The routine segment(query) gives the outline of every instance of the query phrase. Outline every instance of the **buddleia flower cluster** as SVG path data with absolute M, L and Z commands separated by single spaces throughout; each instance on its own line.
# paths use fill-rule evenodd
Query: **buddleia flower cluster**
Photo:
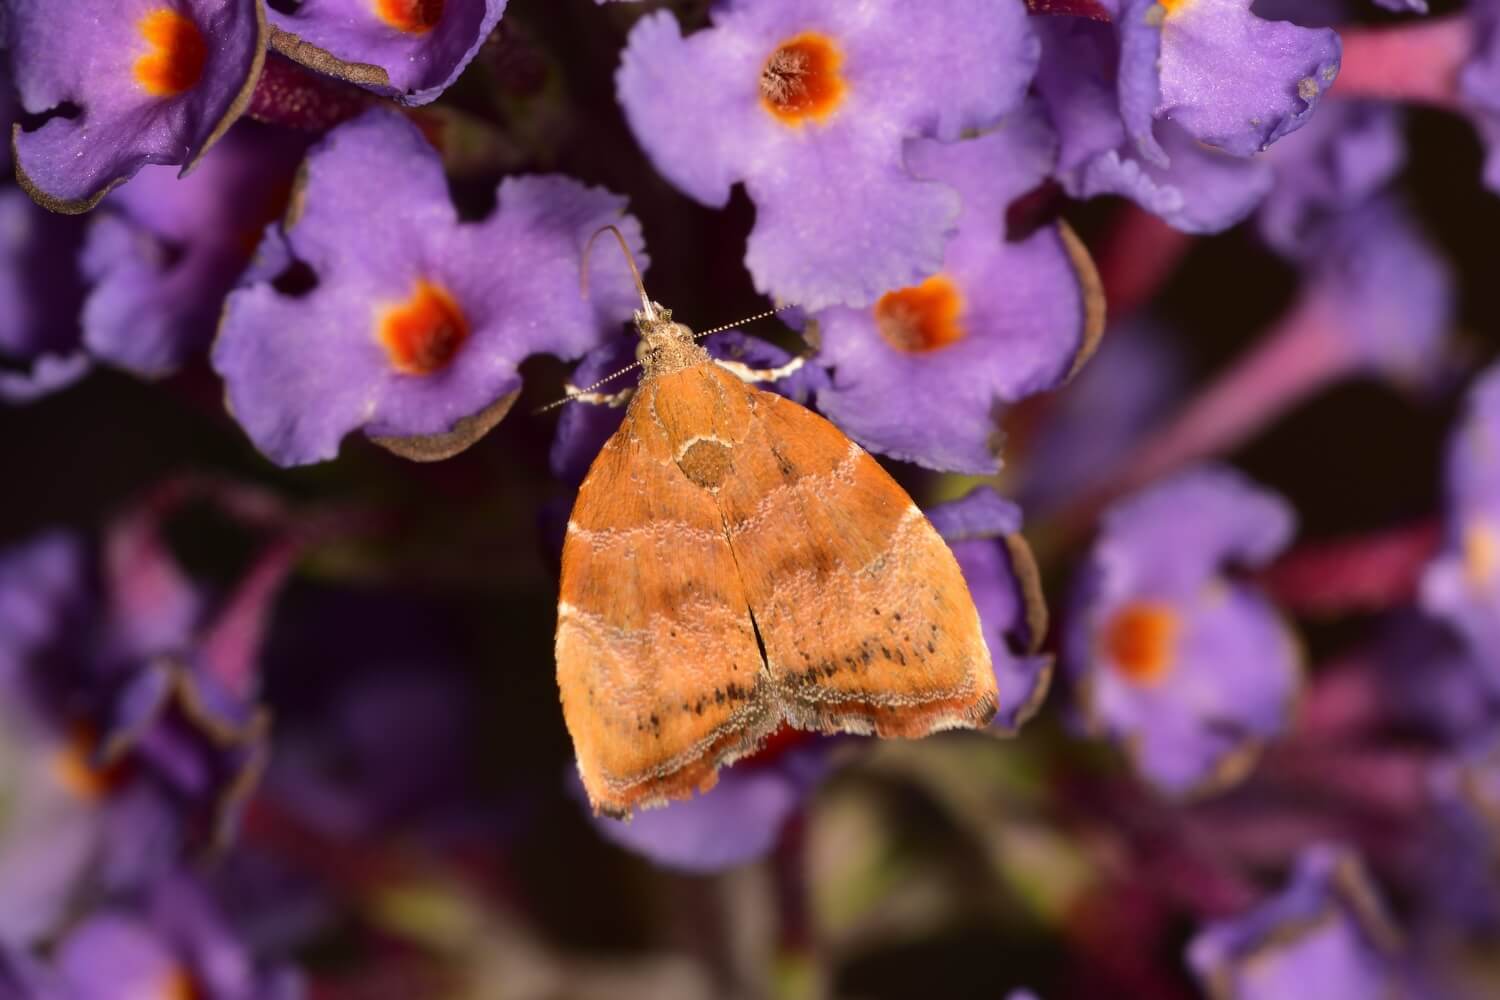
M 1468 997 L 1500 993 L 1491 955 L 1500 935 L 1500 317 L 1489 235 L 1500 220 L 1500 3 L 1485 0 L 0 0 L 0 115 L 10 135 L 0 210 L 0 1000 L 350 997 Z M 558 706 L 551 644 L 567 511 L 638 378 L 632 316 L 645 294 L 672 307 L 730 370 L 823 415 L 892 470 L 952 549 L 978 610 L 1000 697 L 985 730 L 908 742 L 780 729 L 696 796 L 619 821 L 589 811 Z M 691 669 L 666 649 L 645 670 Z

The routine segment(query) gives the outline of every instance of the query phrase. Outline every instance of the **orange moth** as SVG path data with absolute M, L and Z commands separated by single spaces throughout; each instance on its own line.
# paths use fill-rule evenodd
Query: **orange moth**
M 618 817 L 713 787 L 720 767 L 755 750 L 778 727 L 916 739 L 939 730 L 986 725 L 997 709 L 996 681 L 976 610 L 955 558 L 921 511 L 881 466 L 828 421 L 782 396 L 757 389 L 720 365 L 642 288 L 635 324 L 642 339 L 642 377 L 620 426 L 593 462 L 572 510 L 563 548 L 555 651 L 562 706 L 584 787 L 595 810 Z

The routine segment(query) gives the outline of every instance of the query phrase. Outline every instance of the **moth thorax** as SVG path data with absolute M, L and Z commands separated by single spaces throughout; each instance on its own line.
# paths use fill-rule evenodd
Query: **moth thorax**
M 695 342 L 693 333 L 687 326 L 672 321 L 670 311 L 657 306 L 657 316 L 648 317 L 637 311 L 636 325 L 641 337 L 640 361 L 647 377 L 666 373 L 706 362 L 708 358 L 707 352 Z

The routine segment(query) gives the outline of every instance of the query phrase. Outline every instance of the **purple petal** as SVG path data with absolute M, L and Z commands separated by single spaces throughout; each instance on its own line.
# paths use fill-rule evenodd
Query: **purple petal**
M 1201 981 L 1218 985 L 1242 1000 L 1265 1000 L 1302 995 L 1362 997 L 1410 995 L 1402 985 L 1395 957 L 1396 933 L 1358 859 L 1345 850 L 1317 846 L 1303 853 L 1291 883 L 1278 895 L 1244 915 L 1208 925 L 1189 943 L 1188 962 Z
M 84 272 L 93 285 L 83 306 L 84 341 L 93 355 L 145 376 L 165 374 L 208 347 L 222 309 L 223 299 L 245 267 L 265 224 L 281 214 L 306 142 L 291 134 L 245 121 L 233 129 L 189 177 L 179 180 L 168 167 L 146 167 L 128 184 L 112 193 L 92 222 L 82 260 Z
M 619 95 L 633 129 L 660 172 L 694 197 L 711 205 L 724 205 L 733 182 L 742 180 L 758 212 L 745 259 L 759 290 L 814 310 L 833 303 L 864 304 L 887 289 L 914 283 L 937 269 L 956 206 L 951 192 L 911 177 L 903 158 L 903 141 L 910 137 L 956 138 L 963 129 L 990 126 L 1019 103 L 1036 65 L 1039 51 L 1020 4 L 1007 0 L 949 0 L 898 9 L 886 0 L 873 12 L 828 0 L 773 0 L 718 9 L 712 27 L 684 40 L 669 13 L 644 17 L 632 31 L 617 80 Z M 785 43 L 810 33 L 829 42 L 843 59 L 836 72 L 844 89 L 824 118 L 786 124 L 763 106 L 760 77 L 770 57 Z
M 594 827 L 610 840 L 666 867 L 692 872 L 715 872 L 751 861 L 768 853 L 775 845 L 787 820 L 800 810 L 811 789 L 822 780 L 828 769 L 828 743 L 822 739 L 811 745 L 789 750 L 766 765 L 747 762 L 721 772 L 717 785 L 707 793 L 639 813 L 625 821 L 593 816 Z
M 1047 173 L 1056 147 L 1049 127 L 1033 107 L 984 137 L 950 144 L 915 142 L 909 155 L 914 170 L 954 186 L 965 200 L 957 234 L 947 248 L 940 277 L 957 296 L 956 339 L 946 343 L 906 345 L 887 337 L 884 325 L 903 305 L 885 298 L 872 310 L 833 308 L 818 314 L 821 362 L 833 370 L 833 386 L 818 393 L 819 407 L 857 441 L 873 450 L 933 468 L 984 474 L 998 469 L 995 417 L 999 406 L 1061 385 L 1088 347 L 1089 316 L 1078 270 L 1065 237 L 1057 227 L 1045 227 L 1014 243 L 1003 232 L 1008 203 L 1035 187 Z
M 56 115 L 31 132 L 15 130 L 13 141 L 18 177 L 35 199 L 58 212 L 88 211 L 110 189 L 149 163 L 183 165 L 184 174 L 229 126 L 247 104 L 264 56 L 265 22 L 258 0 L 189 0 L 169 6 L 147 0 L 81 0 L 61 5 L 44 0 L 15 0 L 10 4 L 7 43 L 13 57 L 12 70 L 25 112 L 39 116 L 69 104 L 79 109 L 75 115 Z M 185 89 L 152 93 L 137 62 L 151 52 L 151 17 L 188 18 L 197 33 L 202 62 L 194 80 L 182 79 Z M 178 57 L 178 65 L 192 61 L 193 54 Z
M 376 92 L 396 97 L 403 104 L 414 106 L 430 103 L 457 79 L 496 26 L 506 6 L 506 0 L 447 0 L 439 5 L 391 0 L 301 0 L 290 12 L 271 7 L 267 13 L 272 26 L 287 35 L 273 35 L 272 44 L 277 51 L 320 72 L 354 82 Z M 434 8 L 440 12 L 434 24 L 424 20 L 424 12 Z
M 560 177 L 512 178 L 501 184 L 495 213 L 481 223 L 458 223 L 436 154 L 413 125 L 387 112 L 373 111 L 336 129 L 307 157 L 307 180 L 284 236 L 291 255 L 312 270 L 317 285 L 305 294 L 285 294 L 256 267 L 257 279 L 230 295 L 212 361 L 225 380 L 231 409 L 254 441 L 272 459 L 287 466 L 332 458 L 349 431 L 396 437 L 445 434 L 519 390 L 518 364 L 528 355 L 542 351 L 573 358 L 601 340 L 606 329 L 631 314 L 633 289 L 622 257 L 600 253 L 591 258 L 590 300 L 578 294 L 582 246 L 601 225 L 618 224 L 644 261 L 636 222 L 624 214 L 623 199 Z M 433 367 L 404 371 L 378 337 L 386 309 L 439 293 L 461 319 L 462 337 Z M 402 192 L 404 211 L 384 211 L 393 190 Z

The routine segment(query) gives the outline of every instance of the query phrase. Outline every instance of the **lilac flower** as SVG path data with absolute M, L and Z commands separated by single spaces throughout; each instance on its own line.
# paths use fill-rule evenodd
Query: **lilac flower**
M 1335 215 L 1355 209 L 1388 185 L 1405 166 L 1407 151 L 1401 111 L 1384 103 L 1361 101 L 1334 101 L 1296 135 L 1277 144 L 1267 155 L 1275 171 L 1276 183 L 1260 208 L 1257 221 L 1262 236 L 1275 250 L 1297 258 L 1309 237 L 1327 226 Z
M 1255 587 L 1226 575 L 1231 568 L 1260 566 L 1285 547 L 1293 531 L 1293 514 L 1284 501 L 1226 468 L 1200 466 L 1117 504 L 1103 516 L 1100 533 L 1074 591 L 1063 654 L 1090 726 L 1124 744 L 1139 775 L 1168 794 L 1182 794 L 1230 782 L 1245 774 L 1262 744 L 1285 730 L 1300 683 L 1301 659 L 1297 644 L 1278 612 Z
M 1044 227 L 1018 241 L 1009 241 L 1004 230 L 1007 206 L 1043 181 L 1056 154 L 1053 133 L 1033 105 L 983 137 L 947 144 L 922 139 L 908 144 L 907 163 L 914 174 L 943 182 L 960 192 L 963 204 L 955 237 L 949 242 L 940 271 L 917 286 L 888 291 L 870 309 L 835 307 L 818 313 L 821 363 L 833 370 L 832 386 L 818 393 L 819 408 L 866 448 L 934 468 L 984 474 L 998 469 L 996 407 L 1060 385 L 1091 352 L 1101 331 L 1103 304 L 1087 254 L 1072 234 L 1060 225 Z
M 47 535 L 0 554 L 0 800 L 8 805 L 0 814 L 0 881 L 7 889 L 0 897 L 0 945 L 23 946 L 52 932 L 72 900 L 88 884 L 116 887 L 134 884 L 158 869 L 174 846 L 170 808 L 135 772 L 99 761 L 97 732 L 76 706 L 79 674 L 96 638 L 97 608 L 88 581 L 88 561 L 83 546 L 67 535 Z
M 1472 46 L 1458 79 L 1459 96 L 1466 110 L 1472 115 L 1475 125 L 1486 148 L 1484 171 L 1485 184 L 1493 191 L 1500 191 L 1500 4 L 1492 0 L 1477 0 L 1471 5 L 1472 29 Z
M 1426 610 L 1455 627 L 1493 683 L 1500 689 L 1500 452 L 1495 435 L 1500 431 L 1500 368 L 1490 368 L 1471 388 L 1462 420 L 1450 439 L 1446 459 L 1446 480 L 1448 513 L 1447 538 L 1444 547 L 1427 571 L 1422 582 L 1421 601 Z
M 301 979 L 292 969 L 258 961 L 204 888 L 180 874 L 160 881 L 136 905 L 112 905 L 94 912 L 63 936 L 49 962 L 58 1000 L 113 1000 L 120 997 L 203 997 L 212 1000 L 292 1000 L 303 995 Z
M 832 739 L 811 737 L 783 751 L 772 750 L 762 759 L 752 757 L 722 771 L 714 788 L 692 798 L 642 812 L 626 821 L 595 815 L 593 825 L 609 840 L 667 867 L 692 872 L 711 872 L 726 869 L 764 856 L 775 846 L 788 820 L 801 811 L 807 797 L 830 770 L 829 749 Z M 801 741 L 800 734 L 790 733 L 788 738 Z
M 415 127 L 395 114 L 374 110 L 332 131 L 309 155 L 289 223 L 269 235 L 260 262 L 247 284 L 230 295 L 211 360 L 225 380 L 230 408 L 257 446 L 280 465 L 295 465 L 333 458 L 344 435 L 359 428 L 414 458 L 441 458 L 463 450 L 502 418 L 520 390 L 519 362 L 538 351 L 574 358 L 601 340 L 608 325 L 629 317 L 635 293 L 620 254 L 599 253 L 590 258 L 590 300 L 579 294 L 580 258 L 585 241 L 603 224 L 618 223 L 640 250 L 637 226 L 618 197 L 559 176 L 514 177 L 501 183 L 496 211 L 480 223 L 461 223 L 451 202 L 439 159 Z M 402 212 L 385 210 L 394 192 L 402 198 Z M 301 268 L 303 285 L 287 290 Z
M 73 383 L 87 371 L 91 362 L 79 345 L 78 304 L 84 289 L 77 262 L 84 231 L 82 220 L 63 218 L 42 209 L 17 188 L 0 188 L 0 364 L 0 401 L 26 402 Z
M 978 487 L 959 500 L 937 505 L 926 512 L 934 526 L 952 548 L 978 610 L 985 639 L 991 655 L 998 688 L 998 710 L 991 729 L 1013 735 L 1039 708 L 1050 686 L 1053 658 L 1039 652 L 1047 630 L 1047 611 L 1040 589 L 1040 578 L 1029 548 L 1021 534 L 1021 509 L 988 487 Z
M 1428 862 L 1417 869 L 1428 905 L 1446 920 L 1485 933 L 1493 933 L 1500 925 L 1500 887 L 1495 878 L 1500 852 L 1497 848 L 1497 834 L 1500 830 L 1500 733 L 1493 728 L 1432 768 L 1429 781 L 1435 822 L 1424 824 Z
M 1164 417 L 1180 396 L 1186 380 L 1183 361 L 1160 327 L 1150 322 L 1133 320 L 1111 326 L 1102 338 L 1097 354 L 1065 391 L 1047 400 L 1040 429 L 1031 440 L 1022 442 L 1020 500 L 1027 509 L 1055 507 L 1090 486 L 1151 427 Z
M 333 76 L 414 106 L 432 102 L 459 77 L 501 18 L 507 0 L 297 0 L 289 10 L 271 7 L 267 13 L 273 29 L 270 44 L 274 50 L 317 71 Z
M 631 32 L 617 79 L 618 95 L 633 129 L 660 173 L 705 205 L 724 206 L 734 183 L 743 182 L 758 215 L 746 252 L 746 264 L 760 291 L 813 310 L 834 304 L 862 306 L 889 290 L 915 284 L 938 270 L 959 204 L 950 187 L 914 177 L 904 158 L 907 138 L 957 139 L 964 130 L 988 127 L 1019 105 L 1037 64 L 1039 51 L 1020 0 L 942 0 L 916 5 L 880 0 L 872 8 L 827 0 L 768 0 L 716 7 L 710 28 L 684 39 L 670 13 L 645 16 Z
M 1188 946 L 1188 962 L 1210 996 L 1254 1000 L 1295 997 L 1367 997 L 1408 995 L 1398 953 L 1400 938 L 1357 857 L 1344 850 L 1319 846 L 1303 852 L 1289 887 L 1247 914 L 1208 925 Z
M 1245 218 L 1268 191 L 1274 178 L 1265 164 L 1228 155 L 1198 144 L 1179 126 L 1169 121 L 1156 122 L 1150 134 L 1163 157 L 1147 157 L 1138 143 L 1130 139 L 1119 105 L 1120 44 L 1111 25 L 1078 18 L 1053 17 L 1040 19 L 1038 30 L 1043 42 L 1043 57 L 1037 80 L 1037 90 L 1061 139 L 1056 174 L 1068 194 L 1083 200 L 1107 194 L 1125 196 L 1180 230 L 1196 233 L 1218 232 Z
M 775 846 L 786 823 L 801 811 L 807 799 L 837 763 L 836 747 L 857 744 L 853 739 L 818 737 L 783 728 L 755 755 L 721 771 L 716 785 L 706 793 L 637 814 L 626 822 L 595 815 L 591 820 L 606 838 L 668 867 L 701 872 L 720 870 L 764 855 Z M 1050 687 L 1052 658 L 1038 652 L 1046 630 L 1046 613 L 1034 560 L 1020 534 L 1021 510 L 985 486 L 958 500 L 935 507 L 928 513 L 934 525 L 950 543 L 980 614 L 981 626 L 991 653 L 999 692 L 998 709 L 991 732 L 1011 736 L 1035 713 Z
M 169 167 L 147 166 L 129 183 L 112 193 L 91 223 L 82 257 L 83 272 L 91 287 L 82 312 L 83 340 L 91 355 L 145 376 L 171 371 L 208 346 L 226 294 L 245 268 L 266 224 L 282 213 L 305 142 L 294 134 L 247 122 L 235 127 L 190 176 L 179 181 Z
M 36 200 L 57 212 L 87 212 L 111 189 L 149 163 L 181 165 L 185 174 L 240 114 L 251 96 L 264 56 L 266 25 L 258 0 L 184 0 L 177 2 L 90 0 L 58 4 L 43 0 L 10 0 L 4 45 L 12 54 L 12 71 L 25 113 L 52 116 L 34 130 L 13 129 L 13 145 L 18 179 Z
M 1237 156 L 1252 156 L 1303 125 L 1339 72 L 1340 39 L 1332 30 L 1305 28 L 1286 22 L 1264 20 L 1251 12 L 1252 0 L 1114 0 L 1120 37 L 1119 99 L 1122 119 L 1145 159 L 1165 168 L 1171 158 L 1152 134 L 1155 120 L 1171 120 L 1194 139 Z

